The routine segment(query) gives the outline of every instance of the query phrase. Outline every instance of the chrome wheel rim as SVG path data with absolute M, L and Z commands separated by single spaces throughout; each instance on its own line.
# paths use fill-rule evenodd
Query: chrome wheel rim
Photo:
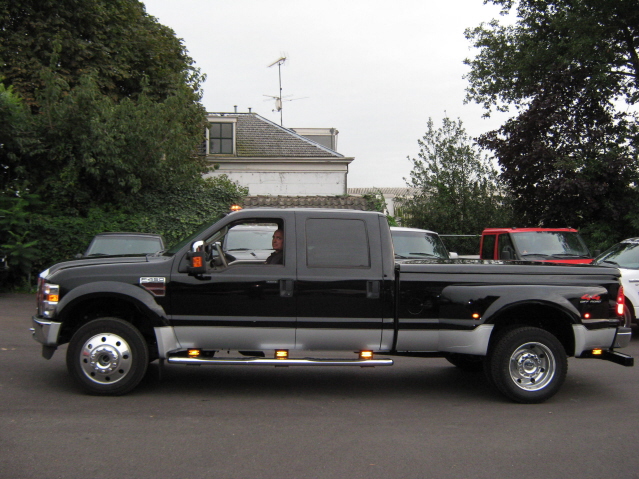
M 520 388 L 527 391 L 534 391 L 542 389 L 551 381 L 554 376 L 556 369 L 556 364 L 554 356 L 550 349 L 545 344 L 534 342 L 528 342 L 518 347 L 513 353 L 510 358 L 509 367 L 510 376 L 514 384 Z
M 124 378 L 130 370 L 132 366 L 132 357 L 129 344 L 121 337 L 115 334 L 109 333 L 104 333 L 93 336 L 84 343 L 80 355 L 80 365 L 86 377 L 91 381 L 98 384 L 113 384 Z

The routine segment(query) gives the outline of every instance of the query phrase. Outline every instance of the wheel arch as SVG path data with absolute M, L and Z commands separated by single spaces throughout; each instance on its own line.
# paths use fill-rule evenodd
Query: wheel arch
M 154 327 L 169 325 L 163 308 L 157 303 L 151 294 L 133 285 L 114 282 L 98 282 L 81 286 L 66 294 L 58 306 L 58 318 L 62 325 L 58 339 L 59 345 L 68 342 L 76 331 L 83 325 L 92 320 L 102 317 L 115 317 L 131 323 L 140 331 L 149 345 L 154 345 L 156 341 Z
M 497 341 L 503 334 L 516 328 L 526 326 L 536 327 L 552 334 L 559 340 L 568 356 L 574 355 L 575 345 L 575 339 L 572 326 L 576 323 L 573 314 L 553 303 L 538 301 L 527 301 L 508 306 L 492 316 L 489 323 L 494 325 L 488 347 L 489 354 Z

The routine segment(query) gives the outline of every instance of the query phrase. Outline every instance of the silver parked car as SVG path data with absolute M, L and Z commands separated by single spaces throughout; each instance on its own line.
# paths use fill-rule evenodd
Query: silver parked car
M 93 238 L 86 251 L 82 254 L 77 255 L 78 258 L 83 257 L 127 255 L 143 255 L 156 253 L 165 249 L 164 241 L 162 236 L 155 234 L 127 232 L 107 232 L 98 234 Z
M 431 258 L 440 259 L 449 259 L 450 256 L 440 237 L 437 233 L 432 231 L 414 228 L 398 227 L 390 227 L 396 260 L 417 259 L 427 259 Z
M 624 293 L 626 300 L 625 309 L 625 313 L 628 319 L 639 326 L 639 238 L 628 238 L 618 243 L 595 258 L 593 264 L 609 266 L 618 268 L 621 274 L 621 283 L 624 289 Z
M 278 227 L 275 225 L 238 225 L 231 228 L 225 236 L 222 247 L 224 252 L 230 254 L 237 260 L 266 260 L 273 251 L 272 246 L 272 240 L 273 234 Z

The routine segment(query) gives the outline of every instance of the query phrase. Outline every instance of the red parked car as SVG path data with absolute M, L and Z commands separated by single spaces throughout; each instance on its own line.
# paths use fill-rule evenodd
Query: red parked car
M 546 262 L 576 264 L 581 263 L 589 263 L 593 262 L 593 257 L 576 229 L 570 228 L 486 228 L 482 233 L 480 249 L 480 259 L 540 261 Z

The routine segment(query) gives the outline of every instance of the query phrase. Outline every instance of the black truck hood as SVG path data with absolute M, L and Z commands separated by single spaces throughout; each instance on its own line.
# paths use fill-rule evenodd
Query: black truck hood
M 85 258 L 66 261 L 58 263 L 50 267 L 44 272 L 47 276 L 62 270 L 81 268 L 92 267 L 103 265 L 130 264 L 134 264 L 156 262 L 163 262 L 171 260 L 174 256 L 156 255 L 130 255 L 126 256 L 102 256 L 90 258 Z

